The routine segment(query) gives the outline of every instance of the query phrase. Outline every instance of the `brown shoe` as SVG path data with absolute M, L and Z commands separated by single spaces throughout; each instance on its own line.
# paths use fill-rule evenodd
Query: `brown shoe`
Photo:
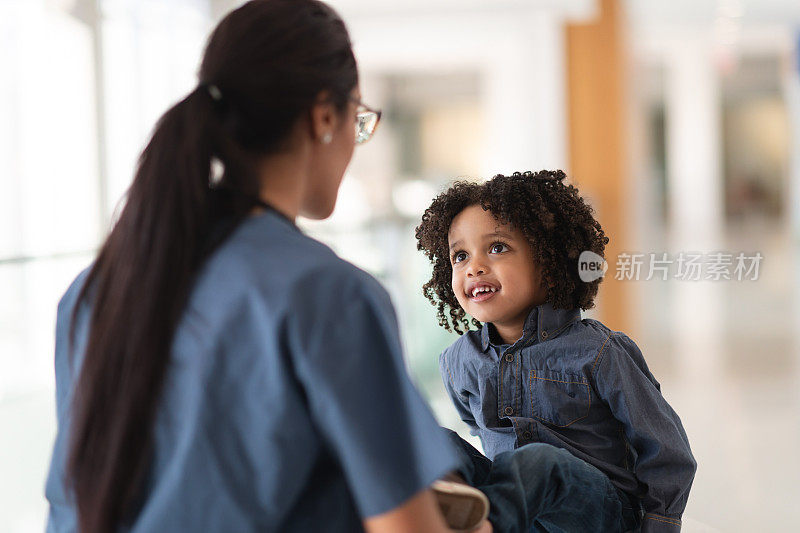
M 471 531 L 475 529 L 488 517 L 489 509 L 489 500 L 481 491 L 466 484 L 447 481 L 437 480 L 431 486 L 434 492 L 440 509 L 450 529 L 456 531 Z

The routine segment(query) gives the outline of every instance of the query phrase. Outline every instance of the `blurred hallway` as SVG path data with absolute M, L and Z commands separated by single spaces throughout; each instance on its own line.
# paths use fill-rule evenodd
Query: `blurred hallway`
M 587 313 L 636 338 L 665 395 L 682 419 L 700 466 L 687 507 L 684 531 L 791 531 L 800 483 L 800 261 L 800 2 L 785 0 L 331 0 L 348 24 L 361 70 L 363 101 L 385 112 L 375 139 L 356 152 L 331 220 L 300 223 L 304 229 L 380 279 L 388 287 L 398 311 L 410 370 L 443 424 L 464 429 L 441 386 L 436 358 L 454 338 L 436 326 L 435 311 L 419 292 L 431 268 L 415 247 L 413 231 L 430 199 L 455 178 L 480 179 L 517 170 L 564 168 L 593 204 L 612 241 L 598 308 Z M 0 532 L 41 531 L 46 511 L 43 488 L 54 430 L 52 356 L 54 308 L 71 278 L 88 265 L 128 185 L 137 156 L 153 124 L 169 104 L 194 86 L 197 63 L 209 27 L 239 0 L 5 0 L 0 7 L 0 162 L 7 171 L 0 178 L 0 347 Z M 735 279 L 735 256 L 761 254 L 757 279 Z M 703 260 L 701 280 L 679 279 L 680 254 L 700 254 Z M 616 279 L 622 252 L 643 258 L 640 279 Z M 732 279 L 706 280 L 717 254 L 730 254 L 725 269 Z M 667 258 L 651 275 L 650 262 Z M 51 147 L 50 157 L 40 157 L 40 146 Z

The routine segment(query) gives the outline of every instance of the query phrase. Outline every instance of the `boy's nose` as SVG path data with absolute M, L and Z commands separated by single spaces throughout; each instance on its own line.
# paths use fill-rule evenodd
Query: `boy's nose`
M 486 273 L 486 268 L 482 265 L 474 264 L 476 265 L 470 265 L 467 271 L 467 276 L 472 277 L 478 275 L 482 275 Z

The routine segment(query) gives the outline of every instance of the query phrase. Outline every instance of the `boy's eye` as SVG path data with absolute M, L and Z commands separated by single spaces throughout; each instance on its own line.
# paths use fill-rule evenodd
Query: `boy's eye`
M 505 251 L 507 251 L 508 248 L 506 244 L 498 242 L 499 243 L 495 243 L 491 246 L 490 253 L 501 253 Z
M 453 255 L 453 263 L 457 263 L 466 259 L 466 253 L 464 252 L 459 252 Z

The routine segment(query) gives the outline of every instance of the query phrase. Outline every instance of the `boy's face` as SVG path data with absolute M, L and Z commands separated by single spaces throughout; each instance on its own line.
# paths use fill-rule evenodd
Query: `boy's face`
M 452 271 L 452 288 L 461 307 L 471 316 L 482 322 L 492 322 L 506 343 L 521 337 L 525 319 L 532 308 L 545 302 L 546 294 L 541 282 L 541 274 L 534 261 L 530 244 L 522 232 L 498 221 L 489 211 L 484 211 L 479 204 L 464 208 L 453 220 L 448 235 Z

